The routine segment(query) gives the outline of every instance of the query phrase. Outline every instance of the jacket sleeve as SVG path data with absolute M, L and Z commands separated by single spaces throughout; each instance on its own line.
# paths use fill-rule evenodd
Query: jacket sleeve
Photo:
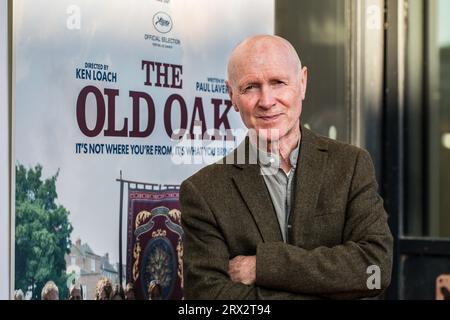
M 257 248 L 256 285 L 289 292 L 306 294 L 337 299 L 354 299 L 380 295 L 389 284 L 391 276 L 393 239 L 387 221 L 387 214 L 384 209 L 382 199 L 378 194 L 374 168 L 370 156 L 367 151 L 361 150 L 357 155 L 347 202 L 346 218 L 343 233 L 343 243 L 334 247 L 320 247 L 310 250 L 283 243 L 260 243 Z M 380 273 L 379 287 L 376 280 L 372 283 L 379 288 L 373 289 L 372 285 L 371 270 L 377 270 L 377 266 Z
M 218 227 L 213 214 L 208 205 L 193 183 L 187 180 L 181 184 L 180 201 L 182 212 L 182 224 L 184 232 L 183 275 L 183 284 L 184 298 L 190 300 L 194 299 L 247 300 L 292 300 L 317 299 L 317 297 L 307 295 L 255 286 L 250 286 L 232 282 L 227 271 L 230 257 L 227 245 Z
M 181 184 L 180 195 L 180 201 L 182 216 L 182 224 L 185 236 L 184 241 L 183 266 L 184 280 L 184 298 L 189 299 L 256 299 L 256 292 L 254 286 L 249 286 L 232 282 L 228 275 L 229 253 L 226 243 L 217 225 L 213 214 L 206 202 L 195 186 L 188 179 Z

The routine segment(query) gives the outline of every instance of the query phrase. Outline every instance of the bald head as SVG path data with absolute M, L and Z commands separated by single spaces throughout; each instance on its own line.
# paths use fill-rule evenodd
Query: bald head
M 265 58 L 269 55 L 277 55 L 290 65 L 296 73 L 300 73 L 302 68 L 301 61 L 295 49 L 290 42 L 285 39 L 278 36 L 270 35 L 257 35 L 246 39 L 234 48 L 230 56 L 228 63 L 228 79 L 231 85 L 233 84 L 237 77 L 239 71 L 243 65 L 250 63 L 263 65 Z
M 307 68 L 301 66 L 300 58 L 291 44 L 281 37 L 269 35 L 252 36 L 242 42 L 232 51 L 228 65 L 228 79 L 226 83 L 230 100 L 235 111 L 240 113 L 244 125 L 248 128 L 256 131 L 258 135 L 267 141 L 277 140 L 286 142 L 289 149 L 297 144 L 300 134 L 300 117 L 302 109 L 302 103 L 306 96 L 307 80 Z M 271 136 L 275 132 L 275 137 Z

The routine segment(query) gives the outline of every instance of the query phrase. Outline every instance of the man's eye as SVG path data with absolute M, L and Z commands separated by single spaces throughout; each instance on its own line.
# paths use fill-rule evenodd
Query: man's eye
M 243 88 L 242 93 L 247 93 L 245 92 L 251 91 L 257 88 L 257 86 L 252 84 L 253 85 L 248 85 Z

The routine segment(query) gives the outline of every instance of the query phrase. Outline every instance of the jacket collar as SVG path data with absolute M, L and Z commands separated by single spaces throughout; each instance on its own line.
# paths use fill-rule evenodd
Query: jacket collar
M 227 156 L 225 160 L 227 164 L 232 164 L 237 167 L 242 169 L 249 165 L 256 164 L 256 159 L 249 150 L 251 148 L 248 136 L 246 137 L 242 143 L 231 153 Z M 313 132 L 302 125 L 301 128 L 301 139 L 300 144 L 299 153 L 305 152 L 304 149 L 316 149 L 320 151 L 328 151 L 328 146 L 327 142 L 319 137 Z M 297 166 L 299 163 L 300 158 L 297 152 Z M 306 153 L 310 151 L 315 152 L 312 150 L 306 150 Z
M 293 206 L 293 210 L 290 215 L 289 222 L 293 229 L 290 235 L 290 243 L 296 243 L 303 240 L 307 236 L 305 228 L 301 227 L 306 225 L 309 215 L 313 213 L 315 209 L 322 182 L 324 168 L 326 163 L 328 146 L 326 140 L 320 138 L 311 131 L 302 126 L 301 129 L 302 134 L 295 178 L 295 198 Z M 233 176 L 233 180 L 242 197 L 253 216 L 256 223 L 265 242 L 283 241 L 276 214 L 268 191 L 263 178 L 260 173 L 260 168 L 255 161 L 255 159 L 249 159 L 249 142 L 247 137 L 244 142 L 240 144 L 236 150 L 227 157 L 226 163 L 232 164 L 236 167 L 242 169 Z

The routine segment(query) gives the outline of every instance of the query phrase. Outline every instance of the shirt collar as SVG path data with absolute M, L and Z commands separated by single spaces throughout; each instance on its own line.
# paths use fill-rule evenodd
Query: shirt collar
M 300 137 L 297 144 L 296 148 L 291 152 L 289 159 L 290 159 L 290 163 L 292 167 L 292 168 L 296 168 L 299 154 L 300 148 L 301 137 Z
M 258 164 L 262 167 L 280 168 L 281 164 L 280 155 L 267 152 L 263 150 L 257 148 L 250 140 L 250 152 L 257 156 L 256 159 L 258 159 Z M 292 151 L 289 157 L 290 163 L 292 168 L 296 169 L 299 152 L 300 148 L 301 136 L 297 144 L 296 148 Z

